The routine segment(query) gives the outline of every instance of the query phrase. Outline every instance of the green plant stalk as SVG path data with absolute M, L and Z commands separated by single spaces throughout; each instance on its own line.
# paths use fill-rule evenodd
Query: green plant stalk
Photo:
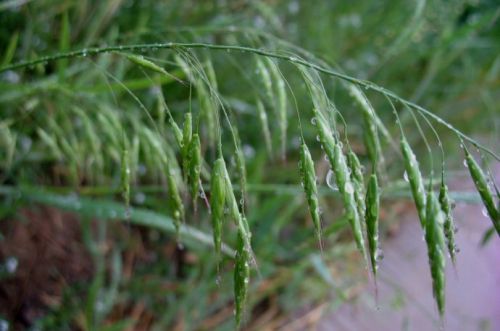
M 321 66 L 296 57 L 284 55 L 269 51 L 245 46 L 223 45 L 203 43 L 179 43 L 169 42 L 167 43 L 139 44 L 110 46 L 106 47 L 86 48 L 68 52 L 58 53 L 54 55 L 44 56 L 33 60 L 17 62 L 0 68 L 0 73 L 10 70 L 14 70 L 26 67 L 31 67 L 51 61 L 77 57 L 86 57 L 105 53 L 131 51 L 142 52 L 146 50 L 172 49 L 181 48 L 195 49 L 197 48 L 213 50 L 236 51 L 250 53 L 286 61 L 311 68 L 321 73 L 341 79 L 375 91 L 383 94 L 426 115 L 455 133 L 463 139 L 469 142 L 473 145 L 489 154 L 500 162 L 500 157 L 495 152 L 466 135 L 434 113 L 415 103 L 400 97 L 393 92 L 370 81 L 358 79 L 354 77 Z

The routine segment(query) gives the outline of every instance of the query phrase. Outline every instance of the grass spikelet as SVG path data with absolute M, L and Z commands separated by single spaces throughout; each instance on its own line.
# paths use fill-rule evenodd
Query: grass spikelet
M 303 187 L 305 192 L 311 216 L 313 222 L 320 247 L 321 247 L 321 224 L 317 189 L 316 180 L 316 175 L 313 161 L 311 155 L 307 146 L 303 141 L 300 148 L 300 162 L 299 169 Z
M 219 256 L 221 251 L 222 233 L 222 223 L 226 201 L 226 188 L 224 174 L 224 162 L 221 157 L 215 161 L 211 174 L 211 197 L 210 201 L 212 214 L 211 215 L 213 231 L 214 246 L 217 256 Z
M 261 100 L 259 99 L 258 99 L 256 105 L 257 103 L 257 110 L 259 119 L 262 129 L 266 146 L 267 151 L 270 156 L 272 155 L 272 144 L 271 135 L 268 122 L 268 118 L 263 104 Z
M 405 168 L 411 188 L 412 194 L 417 210 L 421 224 L 422 228 L 425 228 L 426 197 L 424 188 L 423 181 L 415 155 L 405 137 L 401 137 L 401 146 L 404 162 Z
M 235 315 L 237 329 L 240 329 L 241 321 L 244 311 L 248 289 L 250 273 L 250 268 L 249 263 L 250 259 L 250 255 L 245 243 L 245 233 L 238 229 L 237 247 L 236 248 L 237 251 L 235 259 L 234 277 Z
M 183 134 L 181 130 L 177 124 L 171 116 L 168 121 L 171 128 L 172 128 L 173 134 L 177 143 L 181 148 L 183 144 Z
M 427 196 L 426 207 L 426 214 L 427 218 L 425 222 L 425 238 L 427 246 L 429 262 L 432 280 L 434 296 L 440 316 L 443 317 L 445 309 L 445 257 L 444 253 L 445 247 L 444 233 L 443 232 L 444 216 L 440 208 L 439 203 L 430 185 Z
M 184 119 L 182 141 L 181 152 L 182 164 L 184 179 L 187 180 L 188 173 L 189 169 L 189 149 L 192 137 L 192 116 L 190 112 L 185 114 Z
M 352 182 L 353 182 L 355 190 L 354 194 L 356 201 L 360 218 L 360 219 L 364 219 L 365 215 L 365 210 L 364 187 L 364 182 L 363 178 L 362 167 L 358 158 L 356 154 L 349 148 L 347 155 L 347 159 L 348 165 L 350 169 Z M 364 228 L 364 222 L 361 222 L 363 230 Z
M 159 73 L 166 75 L 169 75 L 164 69 L 153 62 L 144 58 L 143 56 L 139 56 L 134 54 L 126 54 L 127 59 L 133 63 L 138 65 L 146 69 Z
M 334 162 L 332 165 L 332 169 L 335 175 L 336 182 L 343 199 L 346 210 L 356 244 L 363 256 L 366 262 L 368 262 L 366 252 L 361 224 L 361 223 L 354 194 L 355 190 L 354 186 L 350 177 L 349 170 L 346 159 L 338 142 L 334 147 Z
M 375 280 L 377 275 L 378 265 L 379 236 L 378 224 L 379 214 L 379 195 L 380 197 L 377 177 L 374 172 L 370 177 L 367 188 L 366 201 L 366 206 L 365 217 L 367 233 L 367 238 L 370 256 L 372 270 Z
M 221 158 L 219 159 L 222 160 L 221 165 L 224 175 L 226 195 L 226 203 L 229 209 L 229 214 L 233 219 L 238 229 L 242 234 L 244 238 L 247 249 L 253 261 L 255 262 L 251 246 L 251 233 L 245 218 L 241 214 L 239 209 L 237 200 L 234 191 L 231 180 L 228 173 L 226 165 L 223 159 Z
M 189 173 L 188 178 L 190 187 L 190 191 L 194 208 L 196 210 L 197 206 L 196 202 L 199 194 L 200 181 L 201 165 L 202 164 L 201 149 L 200 139 L 198 134 L 194 133 L 190 142 L 188 150 L 189 155 L 188 156 L 188 169 Z
M 314 116 L 311 121 L 316 127 L 316 130 L 318 134 L 320 142 L 330 162 L 330 164 L 334 164 L 334 152 L 335 140 L 333 136 L 330 128 L 325 118 L 318 109 L 313 108 Z
M 481 168 L 475 160 L 471 155 L 468 150 L 462 141 L 462 145 L 464 146 L 465 158 L 467 166 L 476 188 L 478 191 L 489 216 L 492 221 L 498 235 L 500 236 L 500 211 L 496 207 L 494 201 L 493 194 L 489 187 L 484 173 Z
M 167 182 L 169 194 L 169 205 L 173 213 L 173 217 L 175 225 L 177 238 L 179 235 L 180 226 L 184 219 L 185 211 L 184 213 L 184 208 L 180 194 L 175 177 L 170 166 L 167 161 Z
M 54 137 L 41 128 L 37 128 L 37 132 L 40 137 L 42 140 L 49 148 L 54 157 L 59 160 L 62 160 L 63 156 L 63 154 L 58 145 L 55 137 Z
M 379 138 L 377 131 L 377 127 L 374 110 L 364 94 L 360 90 L 359 88 L 351 84 L 349 87 L 350 93 L 360 106 L 362 110 L 364 129 L 364 139 L 368 154 L 368 155 L 372 162 L 374 169 L 377 169 L 378 157 L 382 155 L 381 150 L 381 146 Z
M 124 200 L 126 208 L 128 211 L 130 204 L 130 163 L 129 154 L 127 148 L 123 148 L 122 152 L 121 165 L 121 186 L 122 196 Z
M 266 58 L 271 74 L 272 78 L 276 85 L 276 89 L 277 97 L 275 105 L 276 106 L 280 136 L 281 146 L 281 150 L 282 158 L 285 159 L 286 149 L 286 136 L 288 124 L 287 111 L 287 103 L 286 84 L 276 63 L 273 62 L 273 60 Z
M 455 227 L 451 210 L 451 206 L 449 197 L 448 192 L 448 188 L 443 179 L 441 182 L 439 197 L 439 201 L 442 211 L 444 215 L 444 233 L 448 250 L 449 255 L 453 265 L 455 265 L 456 257 L 455 239 L 454 238 L 455 231 Z
M 271 76 L 268 69 L 260 57 L 256 57 L 256 60 L 257 72 L 259 76 L 262 81 L 266 96 L 269 100 L 270 101 L 274 99 L 273 86 Z

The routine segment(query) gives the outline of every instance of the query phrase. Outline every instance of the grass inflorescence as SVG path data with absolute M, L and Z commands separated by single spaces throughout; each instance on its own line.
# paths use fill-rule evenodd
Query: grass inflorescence
M 149 24 L 174 11 L 175 4 L 156 4 L 152 10 L 106 1 L 101 4 L 77 6 L 67 3 L 48 10 L 55 21 L 42 36 L 35 32 L 39 25 L 0 36 L 5 45 L 0 68 L 2 117 L 0 121 L 0 190 L 7 198 L 2 214 L 11 212 L 10 199 L 16 199 L 15 191 L 3 186 L 24 186 L 26 182 L 52 190 L 92 195 L 97 199 L 121 195 L 124 207 L 114 204 L 97 205 L 85 200 L 26 192 L 24 198 L 100 218 L 130 218 L 131 223 L 165 230 L 179 243 L 186 243 L 189 251 L 169 250 L 170 236 L 138 236 L 158 243 L 163 252 L 177 251 L 175 267 L 166 264 L 162 253 L 154 272 L 175 282 L 173 294 L 164 295 L 162 286 L 141 292 L 148 302 L 167 301 L 168 309 L 175 306 L 165 317 L 153 307 L 144 314 L 159 320 L 155 329 L 174 329 L 175 316 L 189 316 L 196 302 L 202 308 L 191 315 L 209 320 L 203 329 L 217 328 L 213 321 L 226 320 L 224 306 L 232 302 L 224 282 L 203 282 L 205 278 L 233 266 L 233 292 L 236 326 L 240 327 L 256 313 L 255 302 L 286 307 L 281 297 L 261 296 L 263 288 L 294 295 L 307 286 L 297 286 L 310 272 L 311 261 L 318 278 L 331 285 L 330 264 L 344 261 L 352 241 L 377 277 L 381 240 L 384 233 L 382 194 L 412 196 L 425 235 L 434 294 L 441 317 L 445 310 L 445 245 L 453 263 L 457 260 L 451 199 L 458 192 L 449 192 L 443 174 L 438 197 L 431 187 L 426 191 L 423 184 L 432 179 L 432 162 L 429 170 L 413 133 L 402 126 L 413 112 L 438 125 L 443 131 L 457 134 L 461 140 L 476 147 L 489 160 L 500 160 L 498 155 L 443 119 L 447 117 L 446 108 L 438 114 L 417 104 L 424 92 L 432 94 L 442 48 L 436 55 L 421 49 L 421 63 L 431 63 L 419 81 L 401 82 L 397 90 L 409 100 L 371 81 L 389 85 L 391 79 L 402 76 L 390 59 L 415 46 L 404 40 L 420 40 L 428 25 L 420 3 L 411 25 L 423 30 L 404 29 L 389 45 L 373 24 L 373 36 L 391 51 L 377 54 L 359 46 L 357 39 L 352 37 L 352 59 L 330 43 L 312 44 L 311 35 L 325 35 L 331 42 L 351 37 L 341 25 L 355 23 L 357 19 L 329 20 L 340 24 L 330 31 L 308 33 L 302 47 L 269 34 L 267 27 L 272 26 L 276 34 L 295 29 L 297 36 L 310 29 L 308 22 L 288 26 L 296 17 L 293 3 L 282 15 L 274 15 L 282 8 L 269 3 L 245 4 L 237 10 L 257 12 L 254 23 L 267 28 L 223 27 L 206 22 L 194 12 L 208 10 L 202 6 L 193 6 L 194 22 L 208 26 L 161 28 Z M 499 205 L 485 173 L 464 145 L 466 163 L 495 231 L 500 234 Z M 402 107 L 400 152 L 392 153 L 384 148 L 398 141 L 378 97 L 386 98 Z M 254 299 L 250 290 L 250 274 L 258 259 L 263 259 L 263 278 Z M 303 198 L 292 199 L 303 191 L 314 233 L 300 230 L 310 224 L 293 221 L 299 216 Z M 299 3 L 301 18 L 332 12 L 321 5 L 313 6 Z M 125 22 L 108 29 L 111 19 L 125 12 L 141 18 L 130 27 Z M 401 168 L 405 168 L 410 187 L 395 189 Z M 332 56 L 324 61 L 305 50 L 306 46 Z M 233 22 L 232 16 L 222 12 L 212 22 Z M 477 71 L 493 78 L 495 65 Z M 317 247 L 310 242 L 318 240 L 323 253 L 320 260 L 315 258 Z M 301 118 L 309 118 L 312 105 L 312 125 L 302 125 Z M 321 178 L 329 169 L 327 183 L 331 190 L 323 186 Z M 492 17 L 487 15 L 477 25 L 484 28 Z M 440 108 L 445 103 L 431 98 L 428 103 Z M 32 1 L 30 13 L 44 12 Z M 89 317 L 85 325 L 92 327 L 100 321 Z M 197 202 L 207 191 L 206 208 Z M 184 288 L 184 279 L 192 280 L 193 288 Z M 485 105 L 491 97 L 487 91 L 481 96 Z M 200 245 L 214 245 L 214 251 L 200 249 Z M 216 301 L 212 308 L 204 302 L 205 297 Z M 113 256 L 120 256 L 121 245 L 117 245 Z M 476 31 L 464 26 L 463 35 Z M 53 55 L 39 57 L 53 47 Z M 453 94 L 468 95 L 458 87 Z M 371 174 L 366 176 L 363 170 L 371 165 Z M 364 17 L 363 25 L 370 25 L 370 17 Z M 158 210 L 157 214 L 147 214 L 146 209 Z M 316 283 L 311 293 L 325 284 Z M 293 105 L 297 111 L 296 116 L 289 111 Z M 210 321 L 207 315 L 221 314 Z M 80 211 L 81 204 L 92 211 Z M 339 82 L 347 89 L 336 89 Z

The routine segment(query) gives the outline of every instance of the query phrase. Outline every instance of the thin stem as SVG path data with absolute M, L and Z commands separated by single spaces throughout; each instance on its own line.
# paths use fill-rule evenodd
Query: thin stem
M 423 107 L 410 101 L 400 97 L 393 92 L 372 82 L 353 77 L 292 56 L 284 55 L 269 51 L 245 46 L 225 45 L 201 43 L 179 43 L 169 42 L 167 43 L 141 44 L 110 46 L 106 47 L 88 48 L 41 57 L 33 60 L 17 62 L 0 68 L 0 73 L 10 70 L 14 70 L 52 61 L 76 57 L 84 57 L 113 52 L 133 51 L 142 52 L 146 50 L 171 49 L 182 48 L 195 49 L 199 48 L 212 50 L 235 51 L 251 53 L 281 60 L 311 68 L 321 73 L 335 77 L 381 93 L 428 116 L 440 124 L 443 125 L 463 139 L 468 141 L 473 145 L 489 154 L 499 162 L 500 158 L 495 152 L 466 135 L 440 117 Z

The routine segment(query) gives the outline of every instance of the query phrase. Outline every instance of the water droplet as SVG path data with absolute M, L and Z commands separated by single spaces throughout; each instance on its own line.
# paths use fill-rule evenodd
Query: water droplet
M 8 273 L 12 274 L 17 270 L 18 262 L 17 258 L 13 257 L 8 257 L 5 262 L 5 267 Z
M 465 167 L 466 168 L 468 168 L 468 165 L 466 159 L 465 161 L 464 159 L 463 164 Z
M 9 329 L 9 325 L 8 321 L 1 319 L 0 320 L 0 331 L 8 331 Z
M 321 142 L 321 138 L 319 134 L 318 136 L 317 134 L 316 139 L 318 142 Z
M 331 189 L 335 191 L 338 191 L 338 188 L 335 182 L 334 183 L 334 178 L 335 178 L 333 170 L 330 169 L 327 174 L 326 179 L 327 186 Z
M 316 117 L 312 117 L 311 120 L 311 124 L 315 126 L 317 124 L 317 120 Z
M 382 250 L 381 249 L 377 249 L 376 253 L 376 257 L 377 261 L 380 261 L 384 259 L 384 254 Z
M 409 182 L 408 174 L 405 170 L 403 177 L 406 182 Z
M 349 194 L 350 194 L 354 193 L 354 189 L 353 185 L 349 182 L 347 184 L 346 182 L 345 188 L 345 192 Z
M 487 212 L 486 208 L 482 208 L 481 212 L 483 216 L 489 218 L 488 211 Z
M 144 203 L 146 199 L 146 195 L 142 192 L 138 192 L 134 195 L 134 199 L 135 203 L 139 204 L 143 204 Z

